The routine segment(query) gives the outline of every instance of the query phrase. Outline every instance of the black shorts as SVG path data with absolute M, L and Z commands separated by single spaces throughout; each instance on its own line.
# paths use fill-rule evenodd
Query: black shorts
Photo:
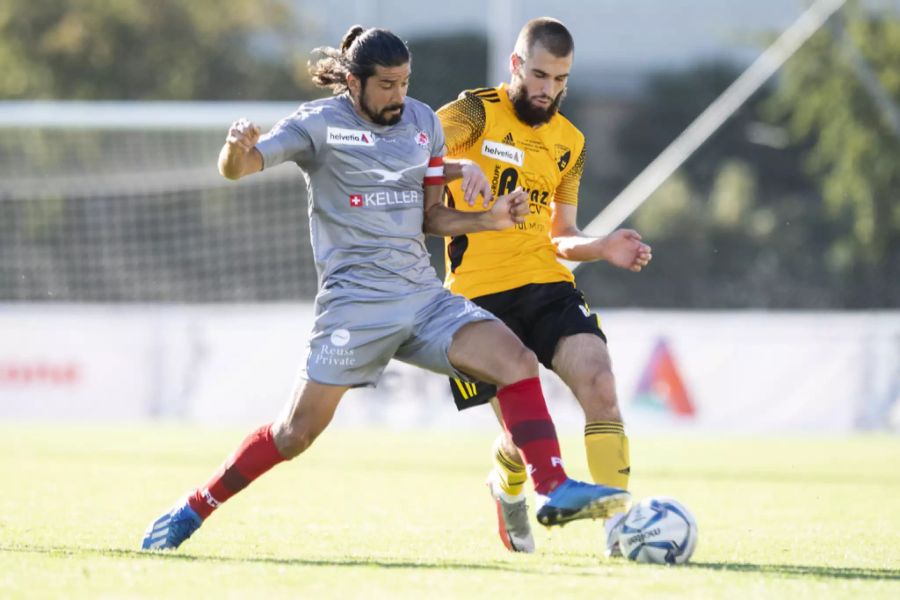
M 473 298 L 472 302 L 489 311 L 502 320 L 537 357 L 541 364 L 550 369 L 557 345 L 562 338 L 581 333 L 589 333 L 599 336 L 606 343 L 606 337 L 600 326 L 599 317 L 592 313 L 583 295 L 571 282 L 557 282 L 542 284 L 531 284 L 503 292 Z M 497 394 L 495 385 L 479 382 L 467 382 L 451 378 L 450 385 L 457 408 L 461 410 L 486 403 Z

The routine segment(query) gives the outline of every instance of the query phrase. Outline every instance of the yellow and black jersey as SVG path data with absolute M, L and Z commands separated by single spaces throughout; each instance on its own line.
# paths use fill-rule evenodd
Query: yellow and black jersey
M 583 134 L 561 114 L 556 115 L 547 123 L 535 129 L 518 119 L 504 84 L 496 88 L 485 88 L 463 92 L 458 99 L 442 107 L 438 112 L 445 134 L 448 157 L 471 159 L 479 165 L 491 183 L 494 197 L 508 193 L 520 185 L 529 193 L 530 213 L 525 223 L 503 232 L 481 232 L 446 239 L 446 285 L 454 292 L 472 298 L 516 288 L 527 284 L 574 281 L 572 273 L 558 261 L 550 236 L 552 203 L 577 204 L 579 186 L 585 159 Z M 446 205 L 462 211 L 484 210 L 480 198 L 472 208 L 462 198 L 460 180 L 447 185 Z

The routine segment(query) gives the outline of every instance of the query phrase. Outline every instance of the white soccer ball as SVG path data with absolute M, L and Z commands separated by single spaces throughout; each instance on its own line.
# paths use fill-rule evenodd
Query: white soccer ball
M 667 497 L 648 497 L 632 507 L 625 517 L 618 538 L 622 555 L 630 560 L 642 563 L 669 564 L 683 564 L 689 560 L 697 544 L 698 532 L 696 521 L 686 507 L 674 499 Z

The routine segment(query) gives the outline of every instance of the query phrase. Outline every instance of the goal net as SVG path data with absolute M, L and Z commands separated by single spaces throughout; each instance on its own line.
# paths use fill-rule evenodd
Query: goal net
M 232 103 L 4 102 L 0 104 L 0 302 L 258 302 L 310 299 L 316 294 L 316 276 L 310 247 L 305 186 L 298 169 L 286 164 L 239 182 L 227 181 L 217 173 L 216 162 L 229 123 L 244 115 L 266 129 L 297 107 L 290 103 Z

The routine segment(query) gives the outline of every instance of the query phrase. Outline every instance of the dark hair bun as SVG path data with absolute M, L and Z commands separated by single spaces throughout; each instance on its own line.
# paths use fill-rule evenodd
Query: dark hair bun
M 365 30 L 361 25 L 353 25 L 347 32 L 342 39 L 340 47 L 341 52 L 346 52 L 352 44 Z

